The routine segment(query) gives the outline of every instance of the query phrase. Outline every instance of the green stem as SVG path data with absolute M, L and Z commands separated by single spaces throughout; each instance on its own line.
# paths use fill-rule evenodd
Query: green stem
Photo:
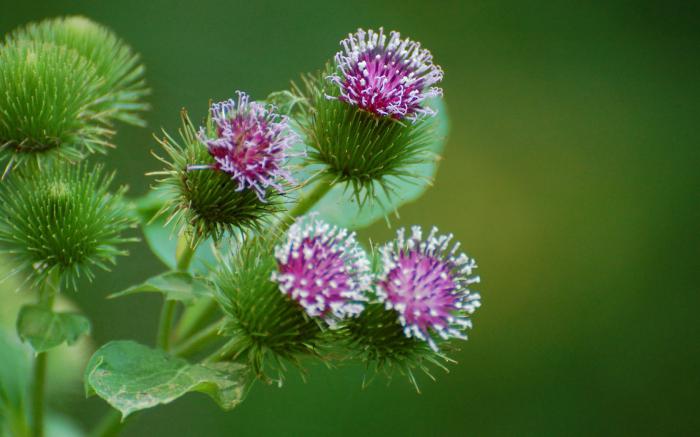
M 327 178 L 321 178 L 313 189 L 305 195 L 300 198 L 296 206 L 290 211 L 288 216 L 285 219 L 282 225 L 284 230 L 293 223 L 295 219 L 309 212 L 314 205 L 322 198 L 326 195 L 333 185 Z
M 193 335 L 216 310 L 218 306 L 215 300 L 211 298 L 203 298 L 192 305 L 192 306 L 185 308 L 179 320 L 175 329 L 175 336 L 176 340 L 183 340 Z
M 171 329 L 177 305 L 177 301 L 171 300 L 164 300 L 161 310 L 158 329 L 156 339 L 156 346 L 168 352 L 170 345 L 170 341 Z
M 172 327 L 177 306 L 177 302 L 165 299 L 161 310 L 156 340 L 157 346 L 163 350 L 168 351 L 170 347 L 170 341 L 172 333 Z M 186 234 L 180 236 L 176 249 L 176 267 L 178 271 L 186 272 L 188 270 L 196 250 L 196 243 L 190 240 Z
M 179 239 L 177 244 L 176 251 L 176 267 L 178 271 L 186 272 L 189 268 L 197 246 L 197 242 L 190 239 L 187 234 L 183 234 Z
M 34 364 L 31 394 L 31 410 L 32 424 L 31 435 L 34 437 L 44 437 L 44 431 L 45 390 L 46 380 L 47 358 L 47 352 L 41 352 L 36 355 Z M 50 309 L 52 308 L 56 293 L 60 292 L 60 274 L 56 271 L 48 276 L 43 288 L 39 293 L 39 304 Z
M 217 340 L 219 337 L 219 332 L 225 323 L 223 319 L 215 322 L 203 329 L 180 344 L 173 348 L 172 353 L 177 356 L 186 357 L 191 355 L 199 351 L 203 348 Z
M 131 419 L 132 415 L 123 421 L 120 413 L 116 410 L 110 410 L 102 419 L 91 433 L 91 436 L 96 437 L 107 437 L 118 436 L 126 425 L 126 420 Z
M 32 415 L 33 419 L 32 434 L 33 437 L 42 437 L 44 434 L 44 398 L 47 360 L 47 356 L 46 352 L 42 352 L 37 354 L 34 365 L 32 395 Z

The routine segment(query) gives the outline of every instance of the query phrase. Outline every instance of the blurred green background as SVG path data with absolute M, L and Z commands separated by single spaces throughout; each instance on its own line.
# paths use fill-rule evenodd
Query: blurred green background
M 700 8 L 698 2 L 591 2 L 267 1 L 0 1 L 0 33 L 25 22 L 55 15 L 82 14 L 110 26 L 143 55 L 152 92 L 146 130 L 122 126 L 116 139 L 118 146 L 105 160 L 136 195 L 144 193 L 152 181 L 143 174 L 159 167 L 149 153 L 156 148 L 151 133 L 177 127 L 180 107 L 202 115 L 209 99 L 229 98 L 236 89 L 248 90 L 257 99 L 284 87 L 301 72 L 317 69 L 338 50 L 338 41 L 359 26 L 393 28 L 424 43 L 445 71 L 444 90 L 452 121 L 452 131 L 435 186 L 417 202 L 403 208 L 397 224 L 433 224 L 455 233 L 481 265 L 483 307 L 477 314 L 470 340 L 455 357 L 460 363 L 434 383 L 423 377 L 421 396 L 402 378 L 360 389 L 363 371 L 360 367 L 312 368 L 307 383 L 294 375 L 282 389 L 257 385 L 247 401 L 234 411 L 225 414 L 203 395 L 191 395 L 142 416 L 129 427 L 126 435 L 226 436 L 560 435 L 691 434 L 700 432 L 698 391 L 700 387 L 699 236 Z M 126 338 L 151 343 L 156 327 L 160 299 L 146 295 L 108 302 L 104 296 L 164 269 L 142 244 L 110 274 L 104 274 L 71 298 L 93 319 L 95 344 Z M 52 400 L 52 407 L 75 417 L 84 425 L 92 424 L 107 407 L 100 399 L 84 400 L 81 385 L 74 383 L 69 393 Z M 394 232 L 381 223 L 362 233 L 381 242 Z

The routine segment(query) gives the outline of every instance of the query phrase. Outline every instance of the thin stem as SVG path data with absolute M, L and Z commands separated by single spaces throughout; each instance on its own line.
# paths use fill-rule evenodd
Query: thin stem
M 225 323 L 223 319 L 221 319 L 213 323 L 189 338 L 185 341 L 173 348 L 172 353 L 177 356 L 186 357 L 195 353 L 217 340 L 219 337 L 219 332 Z
M 133 416 L 130 416 L 123 421 L 120 413 L 116 410 L 110 410 L 102 419 L 91 433 L 90 435 L 94 437 L 110 437 L 119 435 L 119 434 L 126 425 L 126 420 L 131 418 Z
M 175 336 L 176 340 L 186 339 L 194 334 L 194 332 L 201 327 L 206 320 L 215 312 L 218 306 L 215 300 L 211 298 L 203 298 L 184 310 L 175 328 Z
M 32 436 L 37 437 L 42 437 L 44 434 L 44 398 L 47 360 L 47 356 L 46 352 L 42 352 L 37 354 L 34 365 L 32 393 L 32 415 L 33 419 Z
M 321 178 L 313 189 L 305 195 L 300 198 L 298 203 L 290 212 L 283 222 L 282 226 L 284 230 L 293 223 L 295 219 L 305 214 L 322 198 L 326 195 L 333 185 L 327 178 Z
M 158 329 L 156 337 L 156 345 L 163 350 L 168 351 L 170 346 L 170 341 L 171 329 L 177 305 L 177 301 L 165 299 L 161 310 Z
M 44 437 L 45 388 L 46 382 L 47 352 L 41 352 L 36 355 L 33 372 L 31 395 L 31 410 L 32 424 L 31 435 L 34 437 Z M 52 308 L 56 293 L 60 291 L 60 275 L 57 270 L 48 276 L 43 288 L 39 293 L 39 304 L 50 309 Z
M 177 302 L 165 299 L 161 310 L 156 340 L 157 346 L 163 350 L 168 351 L 170 347 L 170 341 L 172 333 L 172 327 L 177 306 Z M 186 234 L 180 236 L 176 249 L 176 267 L 178 271 L 186 272 L 188 270 L 196 250 L 196 243 L 191 241 Z
M 187 234 L 183 234 L 179 239 L 177 244 L 176 251 L 176 266 L 177 270 L 185 272 L 189 269 L 191 262 L 196 250 L 197 242 L 190 239 Z

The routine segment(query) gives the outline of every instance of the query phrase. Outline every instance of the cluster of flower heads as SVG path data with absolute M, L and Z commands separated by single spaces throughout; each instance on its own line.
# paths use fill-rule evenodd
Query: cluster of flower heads
M 369 300 L 368 293 L 374 283 L 376 298 L 386 309 L 395 311 L 407 337 L 414 337 L 428 343 L 433 350 L 439 350 L 433 337 L 466 339 L 463 331 L 471 326 L 470 316 L 480 305 L 480 295 L 468 289 L 471 284 L 479 282 L 479 277 L 471 275 L 476 266 L 474 259 L 459 251 L 459 243 L 451 244 L 453 235 L 439 235 L 435 227 L 424 240 L 421 228 L 417 226 L 412 227 L 410 237 L 406 238 L 404 229 L 399 229 L 396 239 L 381 248 L 383 270 L 375 279 L 370 272 L 369 262 L 365 253 L 358 245 L 353 234 L 314 218 L 302 218 L 291 227 L 284 242 L 276 247 L 275 254 L 278 264 L 278 271 L 272 273 L 272 280 L 277 282 L 281 291 L 299 303 L 309 315 L 335 320 L 360 314 Z
M 386 307 L 397 311 L 406 336 L 418 338 L 427 342 L 436 351 L 437 347 L 432 335 L 436 334 L 443 339 L 455 338 L 466 339 L 463 331 L 472 326 L 469 317 L 480 305 L 480 295 L 469 290 L 468 285 L 479 282 L 479 276 L 472 276 L 472 272 L 476 267 L 476 261 L 459 251 L 459 243 L 455 243 L 450 247 L 453 235 L 438 235 L 438 228 L 433 228 L 425 240 L 420 226 L 413 226 L 410 237 L 406 238 L 404 229 L 400 229 L 397 234 L 397 239 L 381 248 L 383 270 L 377 285 L 377 294 Z
M 212 168 L 226 173 L 237 183 L 237 191 L 252 189 L 261 201 L 265 201 L 266 192 L 270 187 L 282 192 L 284 181 L 292 182 L 291 174 L 286 168 L 289 148 L 298 141 L 297 135 L 290 129 L 287 118 L 278 114 L 262 103 L 251 101 L 246 93 L 237 91 L 238 100 L 231 99 L 211 105 L 211 115 L 215 130 L 212 138 L 204 127 L 200 129 L 199 138 L 207 147 L 210 154 L 216 162 L 212 165 L 190 165 L 189 170 Z
M 421 48 L 420 43 L 406 38 L 402 39 L 400 33 L 392 31 L 387 38 L 382 28 L 377 31 L 360 29 L 342 41 L 343 51 L 336 53 L 335 62 L 340 74 L 331 75 L 329 79 L 338 86 L 340 94 L 338 99 L 367 111 L 383 116 L 414 121 L 421 117 L 434 114 L 433 110 L 422 105 L 425 99 L 442 94 L 442 89 L 432 86 L 442 80 L 443 73 L 440 67 L 432 63 L 432 55 L 427 49 Z
M 367 256 L 355 239 L 355 234 L 328 224 L 311 216 L 297 221 L 290 227 L 285 241 L 275 249 L 275 257 L 278 263 L 278 271 L 272 273 L 272 280 L 277 282 L 281 291 L 299 303 L 310 316 L 320 316 L 331 322 L 358 315 L 364 308 L 363 302 L 367 300 L 365 295 L 371 284 L 370 264 Z

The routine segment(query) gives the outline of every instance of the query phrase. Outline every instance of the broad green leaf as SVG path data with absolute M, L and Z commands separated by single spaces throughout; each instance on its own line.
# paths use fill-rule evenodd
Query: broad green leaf
M 30 344 L 35 352 L 43 352 L 65 343 L 70 345 L 76 342 L 80 336 L 90 332 L 90 321 L 83 315 L 72 313 L 57 313 L 43 306 L 35 305 L 26 305 L 21 308 L 17 322 L 17 331 L 21 340 Z
M 174 300 L 183 302 L 185 304 L 190 304 L 199 298 L 212 296 L 212 291 L 204 280 L 193 277 L 190 273 L 171 271 L 149 278 L 144 282 L 109 296 L 109 298 L 115 298 L 140 293 L 147 293 L 151 292 L 162 293 L 167 300 Z
M 105 345 L 95 352 L 87 366 L 85 373 L 85 388 L 88 396 L 96 394 L 122 413 L 124 418 L 134 412 L 169 403 L 190 392 L 201 392 L 207 394 L 226 410 L 236 407 L 244 398 L 247 388 L 252 380 L 245 365 L 234 363 L 191 364 L 185 360 L 172 356 L 161 350 L 149 348 L 132 341 L 114 341 Z
M 368 200 L 361 208 L 353 197 L 352 189 L 347 189 L 343 186 L 336 186 L 320 200 L 313 210 L 332 223 L 352 229 L 357 229 L 367 227 L 376 221 L 393 213 L 404 204 L 417 200 L 428 188 L 434 179 L 449 129 L 449 121 L 443 99 L 430 99 L 429 105 L 437 111 L 435 123 L 435 139 L 429 150 L 429 154 L 425 162 L 413 166 L 411 173 L 415 175 L 415 179 L 408 181 L 395 178 L 388 178 L 396 188 L 392 193 L 388 194 L 378 189 L 379 196 L 373 201 Z

